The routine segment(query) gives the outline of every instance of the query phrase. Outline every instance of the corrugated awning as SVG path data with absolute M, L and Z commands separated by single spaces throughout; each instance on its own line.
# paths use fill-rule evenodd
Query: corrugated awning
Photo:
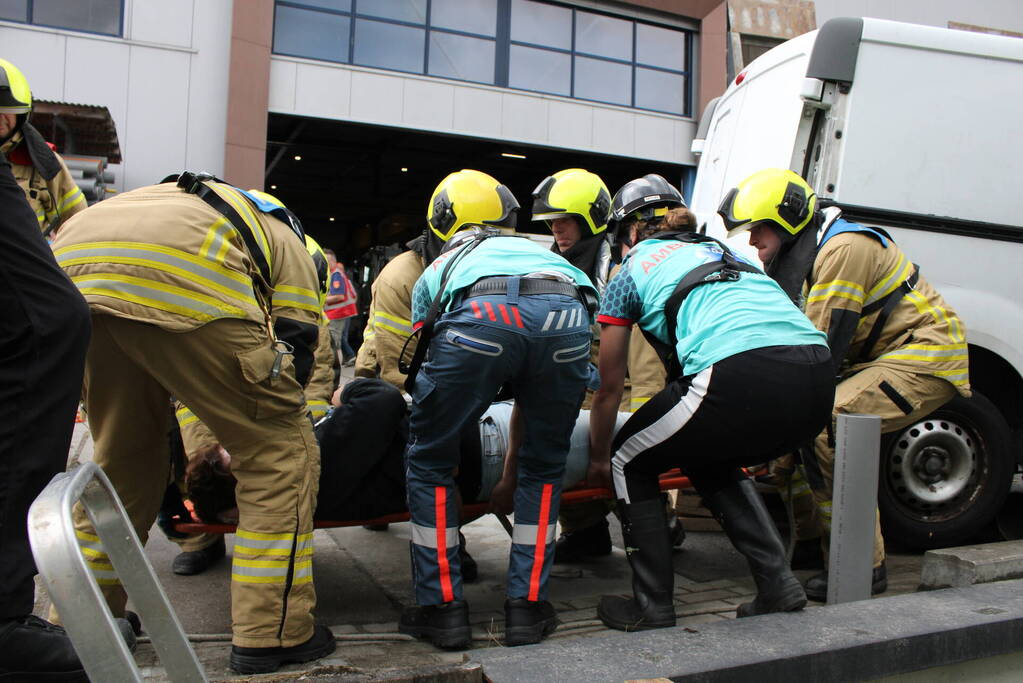
M 70 154 L 105 157 L 108 163 L 120 163 L 122 159 L 115 124 L 107 108 L 103 106 L 34 100 L 30 122 L 36 127 L 46 140 L 55 144 L 60 154 Z

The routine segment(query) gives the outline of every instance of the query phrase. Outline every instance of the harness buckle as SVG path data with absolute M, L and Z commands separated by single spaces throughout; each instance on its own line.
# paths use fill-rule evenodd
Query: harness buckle
M 185 172 L 180 175 L 177 183 L 178 187 L 183 188 L 187 194 L 196 194 L 203 185 L 203 182 L 216 179 L 213 175 L 206 172 L 195 173 Z

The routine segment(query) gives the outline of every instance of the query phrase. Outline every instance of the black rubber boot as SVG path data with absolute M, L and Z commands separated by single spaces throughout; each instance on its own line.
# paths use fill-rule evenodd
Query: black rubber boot
M 335 650 L 336 642 L 333 633 L 326 626 L 316 625 L 312 636 L 304 643 L 290 647 L 269 647 L 261 648 L 232 646 L 230 657 L 230 666 L 233 671 L 240 674 L 266 673 L 275 671 L 283 664 L 307 662 L 325 657 Z
M 610 554 L 612 549 L 608 521 L 604 519 L 594 525 L 568 533 L 564 533 L 556 540 L 553 564 L 582 562 L 591 557 L 605 556 Z
M 768 510 L 751 480 L 744 479 L 704 499 L 704 504 L 711 510 L 735 548 L 747 559 L 758 591 L 754 601 L 739 606 L 736 613 L 739 618 L 769 613 L 795 611 L 803 608 L 807 600 L 801 585 L 792 573 L 786 560 L 785 548 Z
M 537 643 L 556 629 L 557 625 L 556 613 L 552 605 L 547 601 L 530 601 L 524 598 L 509 599 L 505 603 L 505 643 L 508 647 Z
M 408 607 L 400 617 L 399 632 L 419 638 L 430 640 L 435 646 L 445 649 L 467 649 L 471 643 L 471 630 L 468 619 L 468 605 L 466 601 L 461 600 L 435 605 Z
M 226 549 L 224 539 L 222 535 L 216 542 L 206 548 L 196 551 L 183 552 L 176 556 L 172 564 L 172 572 L 178 575 L 196 575 L 204 572 L 212 565 L 225 556 Z
M 67 634 L 64 629 L 34 616 L 30 616 L 0 621 L 0 679 L 16 681 L 80 681 L 85 683 L 89 680 Z
M 807 579 L 805 586 L 805 592 L 808 599 L 818 602 L 826 602 L 828 589 L 829 576 L 827 570 Z M 887 576 L 886 565 L 883 561 L 882 564 L 872 569 L 872 579 L 871 594 L 876 595 L 887 591 Z
M 628 505 L 619 500 L 623 534 L 628 559 L 633 573 L 633 597 L 621 596 L 603 596 L 598 604 L 597 613 L 602 622 L 610 628 L 626 631 L 632 631 L 671 627 L 676 623 L 673 595 L 674 571 L 672 561 L 672 546 L 663 506 L 660 497 Z

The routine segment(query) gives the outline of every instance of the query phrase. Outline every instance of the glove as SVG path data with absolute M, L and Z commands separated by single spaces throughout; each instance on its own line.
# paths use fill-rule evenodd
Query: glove
M 187 538 L 190 534 L 178 532 L 174 529 L 175 517 L 179 517 L 181 521 L 191 521 L 191 516 L 184 504 L 180 491 L 176 484 L 171 483 L 165 491 L 157 519 L 157 525 L 168 538 Z

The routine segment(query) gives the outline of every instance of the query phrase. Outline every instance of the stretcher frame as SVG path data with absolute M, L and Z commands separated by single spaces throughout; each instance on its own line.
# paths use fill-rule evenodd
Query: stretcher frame
M 371 519 L 339 521 L 321 520 L 314 521 L 314 528 L 331 528 L 376 525 L 405 522 L 410 520 L 409 512 L 400 512 Z M 575 488 L 563 492 L 561 498 L 562 505 L 601 500 L 614 500 L 613 490 L 606 488 Z M 229 524 L 212 524 L 190 521 L 178 521 L 173 525 L 176 532 L 191 534 L 200 533 L 221 534 L 234 533 L 237 525 Z M 689 480 L 676 469 L 660 475 L 659 485 L 661 491 L 677 490 L 691 487 Z M 462 505 L 462 519 L 472 519 L 482 516 L 488 512 L 489 502 L 481 502 Z

